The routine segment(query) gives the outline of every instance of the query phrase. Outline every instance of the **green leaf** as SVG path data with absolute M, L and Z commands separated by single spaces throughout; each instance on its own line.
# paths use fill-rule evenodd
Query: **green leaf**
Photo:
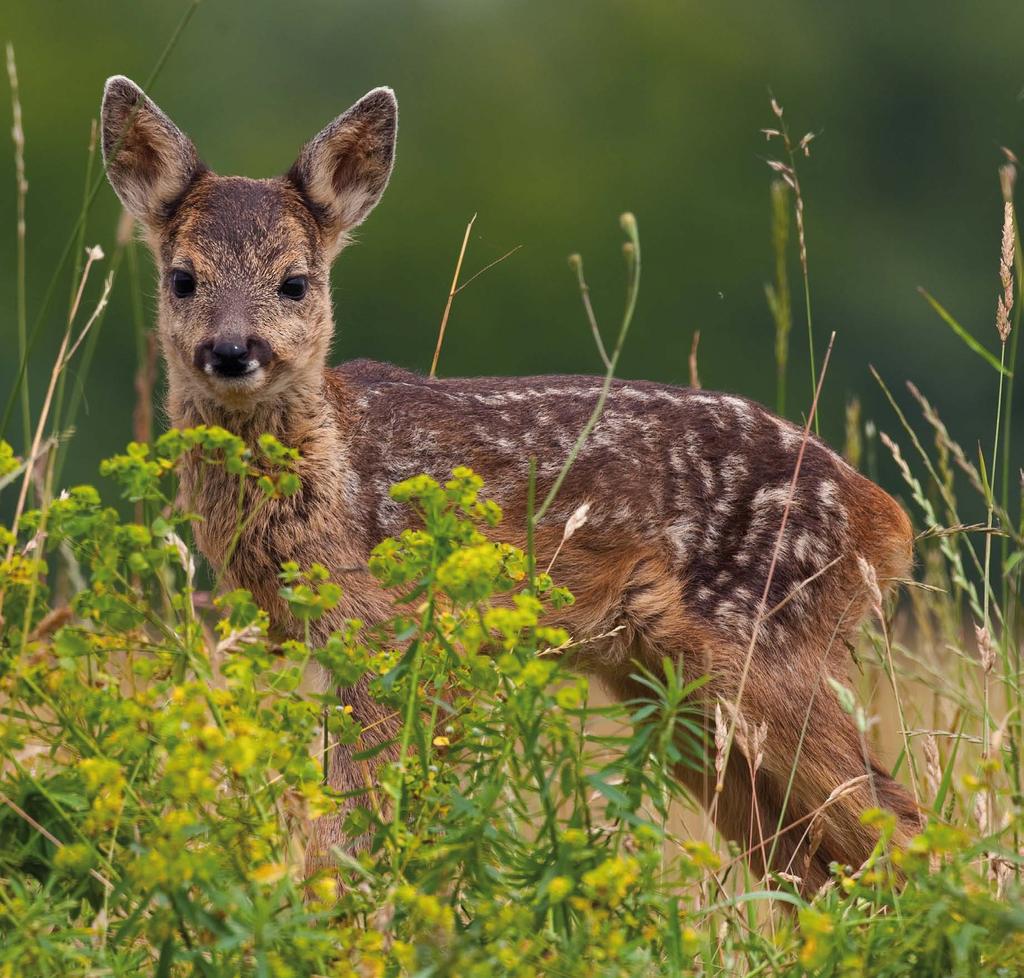
M 1004 565 L 1004 573 L 1008 575 L 1013 571 L 1024 557 L 1024 551 L 1018 550 L 1009 556 Z

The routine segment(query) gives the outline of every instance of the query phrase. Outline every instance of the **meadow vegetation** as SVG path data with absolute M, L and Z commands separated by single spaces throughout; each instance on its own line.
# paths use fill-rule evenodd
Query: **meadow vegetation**
M 773 736 L 723 709 L 714 741 L 705 743 L 677 662 L 637 674 L 643 698 L 604 706 L 570 668 L 575 637 L 544 626 L 543 609 L 574 600 L 558 583 L 558 561 L 537 568 L 532 553 L 489 541 L 502 516 L 477 474 L 458 467 L 443 484 L 422 475 L 392 487 L 413 528 L 375 548 L 367 569 L 395 594 L 395 617 L 379 628 L 353 621 L 321 645 L 276 637 L 248 592 L 220 590 L 193 552 L 193 515 L 176 495 L 176 468 L 188 452 L 259 487 L 266 507 L 299 490 L 294 451 L 267 436 L 253 449 L 228 431 L 203 427 L 151 436 L 152 352 L 140 314 L 137 437 L 124 453 L 99 463 L 97 484 L 61 488 L 60 463 L 78 404 L 63 386 L 70 363 L 90 358 L 117 270 L 137 295 L 144 279 L 131 234 L 120 234 L 109 259 L 85 241 L 93 173 L 69 244 L 71 292 L 66 332 L 43 396 L 22 379 L 6 394 L 0 455 L 0 503 L 11 516 L 0 528 L 0 976 L 459 976 L 1011 976 L 1024 974 L 1021 622 L 1024 527 L 1011 421 L 1024 272 L 1013 201 L 1017 165 L 1009 159 L 1001 172 L 1005 209 L 993 219 L 993 281 L 999 292 L 991 339 L 972 335 L 931 295 L 937 313 L 992 370 L 994 417 L 977 450 L 956 444 L 923 392 L 910 388 L 920 413 L 863 420 L 855 401 L 847 409 L 846 455 L 854 466 L 897 470 L 918 531 L 916 573 L 897 605 L 877 608 L 852 652 L 856 682 L 833 689 L 866 741 L 880 747 L 927 812 L 927 826 L 904 852 L 888 847 L 892 816 L 874 809 L 863 816 L 882 830 L 879 845 L 864 866 L 833 866 L 832 880 L 809 901 L 799 894 L 800 866 L 765 879 L 751 875 L 740 847 L 723 845 L 700 820 L 678 818 L 690 806 L 671 770 L 683 763 L 720 771 L 733 734 L 756 772 L 759 740 Z M 340 807 L 323 777 L 328 752 L 344 748 L 369 761 L 360 726 L 333 695 L 314 694 L 303 678 L 316 668 L 342 688 L 370 675 L 373 697 L 403 718 L 399 753 L 354 799 L 345 829 L 373 841 L 363 852 L 335 851 L 338 873 L 305 877 L 301 845 L 310 820 Z M 768 138 L 782 142 L 771 193 L 777 263 L 767 297 L 775 325 L 779 408 L 799 418 L 819 381 L 788 377 L 788 346 L 797 307 L 814 354 L 808 244 L 797 168 L 811 141 L 791 139 L 776 103 Z M 311 623 L 339 602 L 345 573 L 285 564 L 279 590 L 298 623 Z M 627 310 L 607 367 L 610 378 L 633 314 L 640 267 L 635 223 L 627 219 Z M 18 310 L 20 364 L 31 356 L 35 335 L 23 302 Z M 800 300 L 791 300 L 789 264 L 800 268 Z M 105 261 L 112 271 L 98 289 L 94 272 Z M 572 265 L 587 298 L 580 260 Z

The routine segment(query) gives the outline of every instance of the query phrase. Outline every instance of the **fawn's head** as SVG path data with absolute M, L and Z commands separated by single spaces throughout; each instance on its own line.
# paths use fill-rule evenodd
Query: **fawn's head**
M 243 412 L 318 380 L 326 359 L 333 331 L 329 279 L 330 266 L 352 230 L 368 216 L 385 189 L 392 169 L 397 128 L 397 102 L 390 88 L 372 90 L 307 143 L 286 176 L 262 180 L 218 176 L 203 164 L 189 138 L 129 79 L 115 75 L 106 84 L 102 107 L 102 147 L 108 178 L 127 211 L 144 227 L 159 273 L 159 330 L 173 396 Z

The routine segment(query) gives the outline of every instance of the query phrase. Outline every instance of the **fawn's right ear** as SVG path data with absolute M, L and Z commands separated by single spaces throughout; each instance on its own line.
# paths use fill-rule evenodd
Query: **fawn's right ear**
M 304 194 L 328 240 L 332 254 L 340 249 L 351 229 L 363 222 L 378 202 L 388 183 L 394 162 L 398 106 L 394 93 L 390 88 L 380 87 L 371 91 L 334 120 L 304 147 L 287 177 Z
M 132 215 L 151 228 L 158 227 L 166 218 L 171 207 L 183 194 L 193 179 L 204 167 L 191 142 L 133 81 L 123 76 L 113 76 L 106 81 L 101 111 L 102 149 L 108 179 L 125 207 Z

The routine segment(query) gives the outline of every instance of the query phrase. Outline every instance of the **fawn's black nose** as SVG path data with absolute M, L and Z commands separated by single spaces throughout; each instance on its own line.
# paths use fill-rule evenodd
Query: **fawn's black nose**
M 224 376 L 239 376 L 249 371 L 249 359 L 247 346 L 235 340 L 222 340 L 214 345 L 211 351 L 211 364 L 214 372 Z
M 268 344 L 256 337 L 247 338 L 236 336 L 215 340 L 207 340 L 196 349 L 196 365 L 207 374 L 228 378 L 244 376 L 266 365 L 273 356 Z

